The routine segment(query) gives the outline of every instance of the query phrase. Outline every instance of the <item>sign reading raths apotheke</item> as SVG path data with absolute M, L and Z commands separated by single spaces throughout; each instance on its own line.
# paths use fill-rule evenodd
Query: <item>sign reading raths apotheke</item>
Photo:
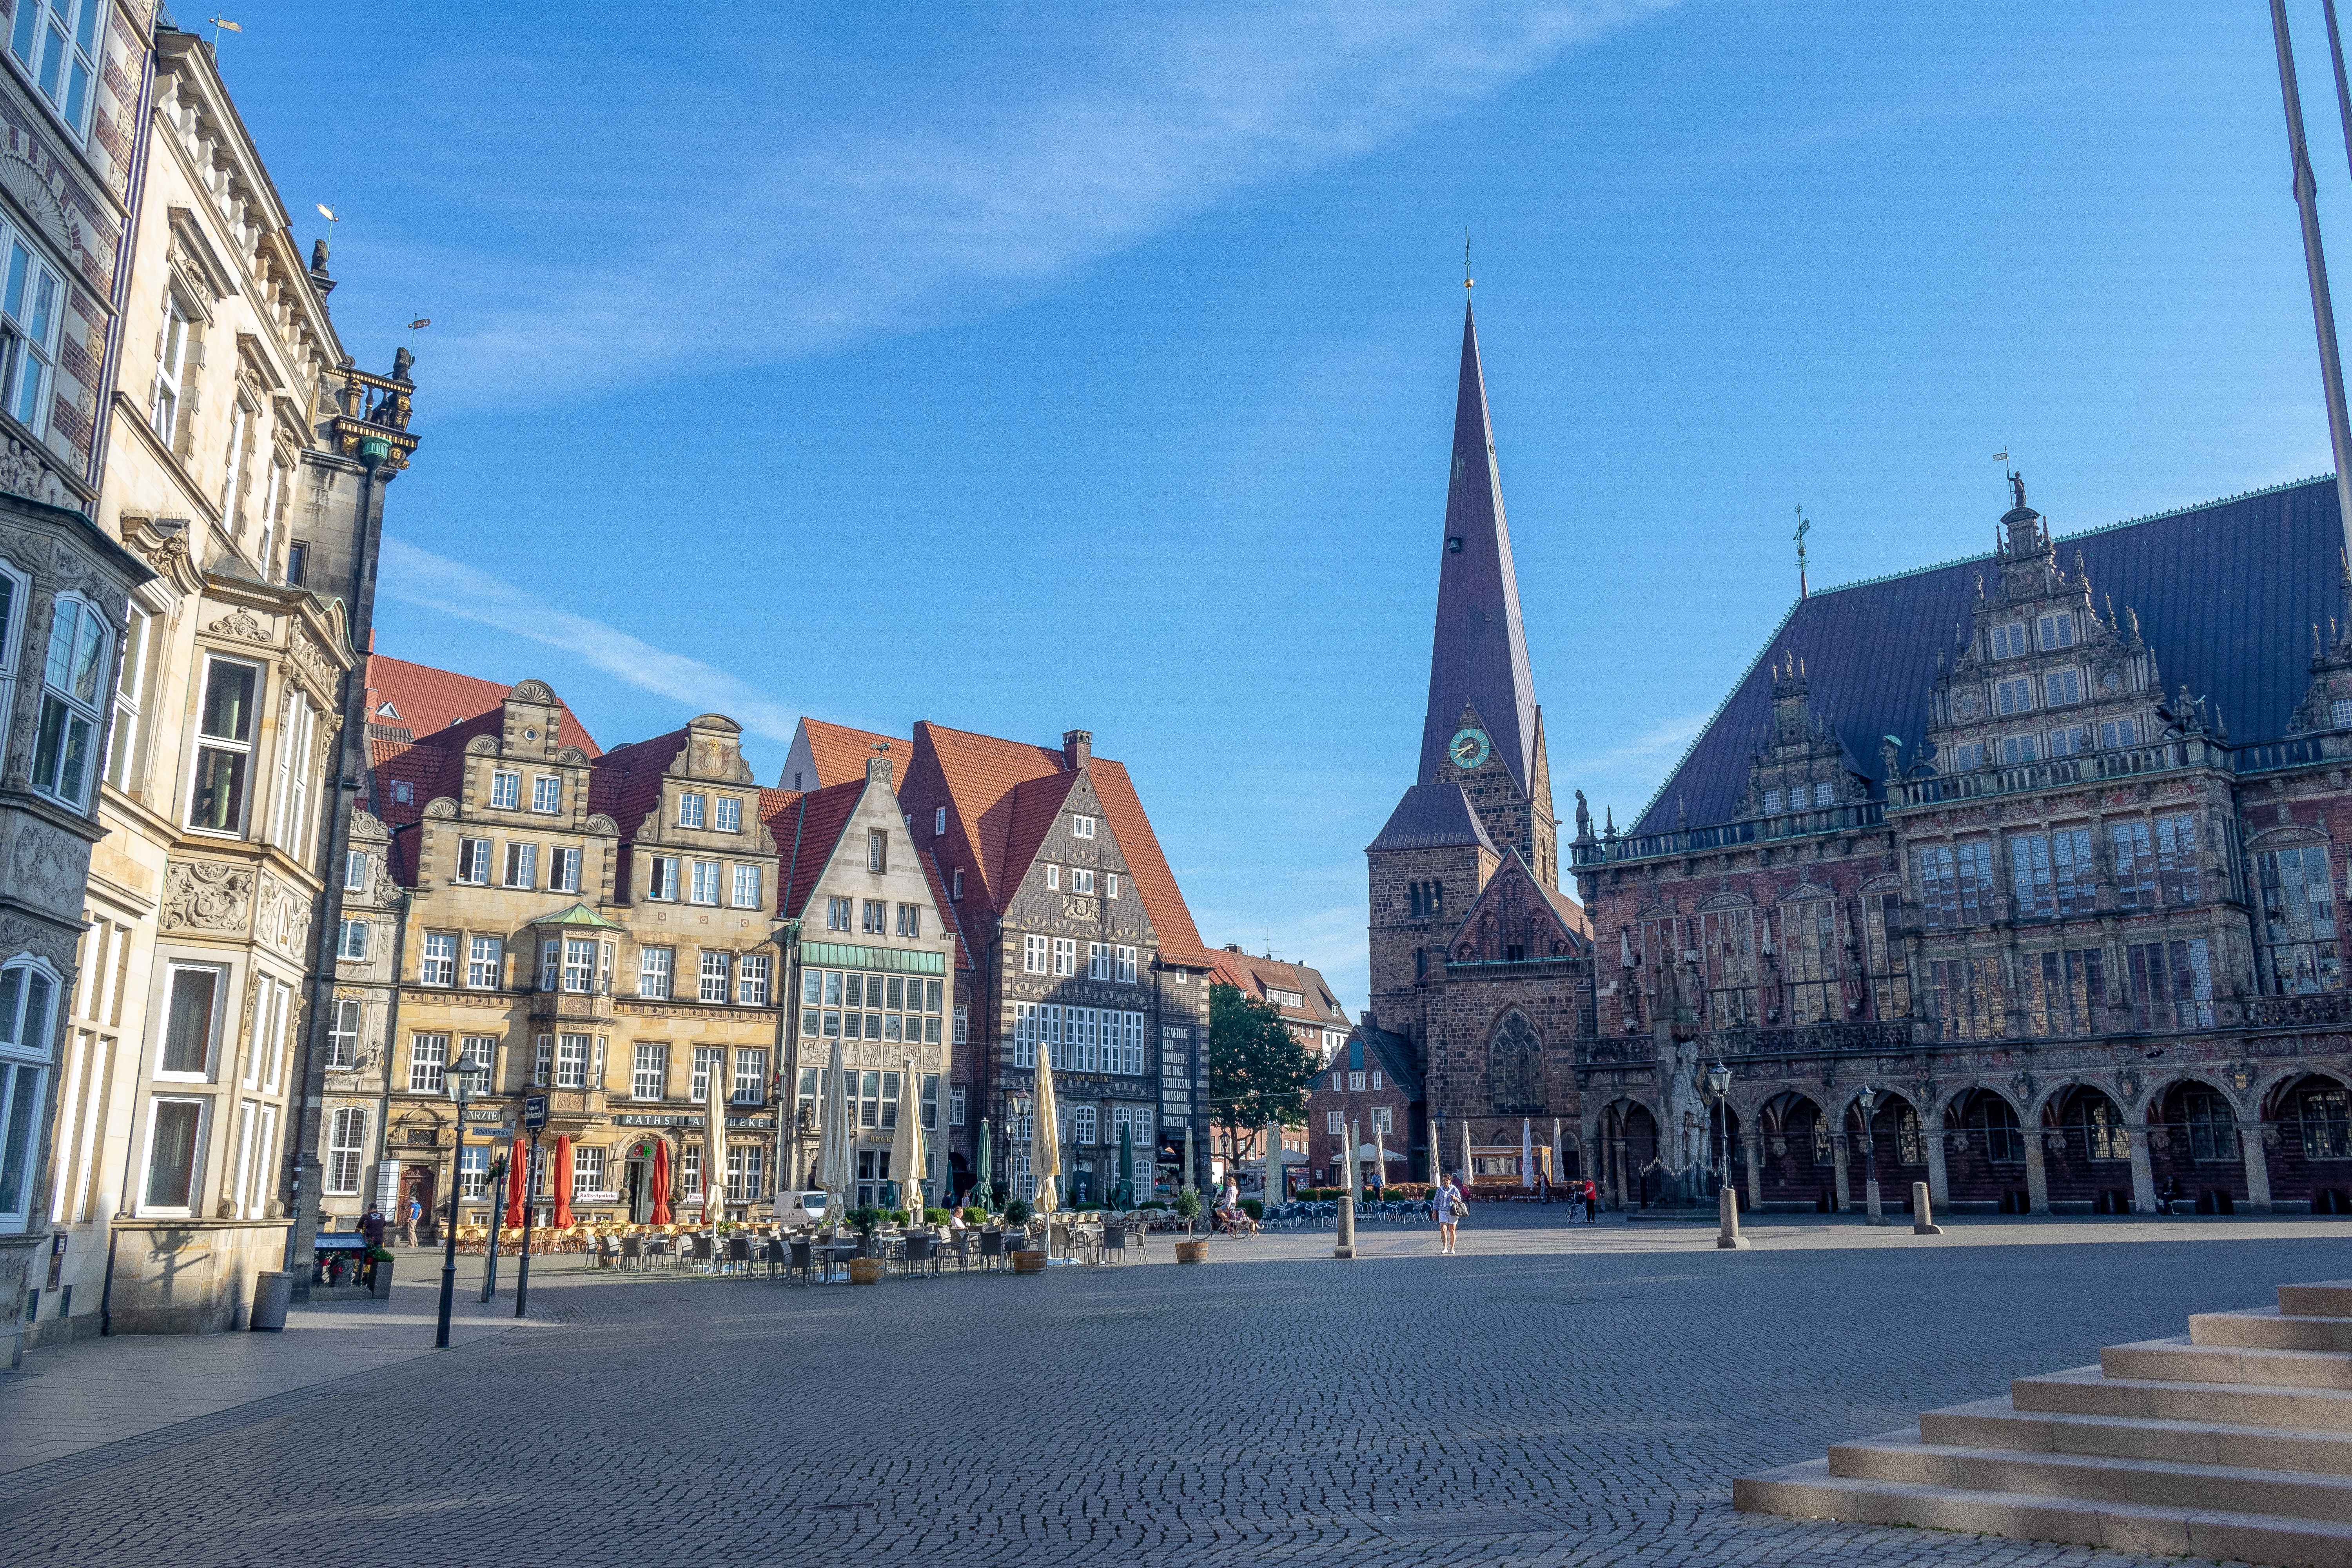
M 620 1113 L 612 1118 L 614 1124 L 625 1127 L 680 1127 L 698 1128 L 705 1125 L 707 1119 L 701 1112 Z M 726 1118 L 728 1128 L 752 1130 L 772 1129 L 777 1124 L 772 1115 L 730 1115 Z

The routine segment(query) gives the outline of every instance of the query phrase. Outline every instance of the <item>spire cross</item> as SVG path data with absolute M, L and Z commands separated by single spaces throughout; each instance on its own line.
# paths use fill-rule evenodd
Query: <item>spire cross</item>
M 1471 275 L 1471 238 L 1469 227 L 1465 225 L 1465 292 L 1475 287 L 1475 280 Z
M 1794 508 L 1799 521 L 1793 536 L 1797 544 L 1797 563 L 1800 568 L 1801 584 L 1801 600 L 1810 597 L 1807 577 L 1807 552 L 1806 537 L 1811 525 L 1801 504 Z

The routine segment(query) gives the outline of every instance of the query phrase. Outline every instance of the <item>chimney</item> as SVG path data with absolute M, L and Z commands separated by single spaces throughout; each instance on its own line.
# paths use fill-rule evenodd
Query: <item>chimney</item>
M 1073 772 L 1087 766 L 1091 755 L 1091 731 L 1080 729 L 1074 729 L 1063 732 L 1063 753 L 1066 767 Z

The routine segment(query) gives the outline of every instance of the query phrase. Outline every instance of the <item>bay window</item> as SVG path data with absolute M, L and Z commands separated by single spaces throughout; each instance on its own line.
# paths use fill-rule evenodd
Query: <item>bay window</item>
M 9 48 L 77 137 L 84 135 L 106 12 L 105 0 L 18 0 Z
M 63 288 L 57 274 L 37 258 L 21 238 L 10 237 L 7 242 L 8 258 L 4 284 L 0 282 L 0 402 L 9 414 L 37 434 L 45 431 L 47 412 L 45 395 L 48 390 L 62 312 Z
M 50 1026 L 57 985 L 47 967 L 26 959 L 0 969 L 0 1231 L 22 1231 L 28 1222 L 33 1204 L 36 1152 L 47 1118 L 46 1075 L 51 1058 Z
M 71 595 L 60 595 L 54 602 L 51 627 L 42 674 L 42 691 L 32 780 L 34 789 L 78 811 L 86 805 L 96 771 L 99 733 L 103 723 L 101 689 L 110 641 L 106 625 L 94 606 Z
M 190 827 L 202 831 L 236 835 L 243 832 L 248 776 L 254 745 L 255 712 L 260 695 L 261 672 L 256 666 L 217 658 L 207 660 L 198 718 L 199 737 L 189 814 Z

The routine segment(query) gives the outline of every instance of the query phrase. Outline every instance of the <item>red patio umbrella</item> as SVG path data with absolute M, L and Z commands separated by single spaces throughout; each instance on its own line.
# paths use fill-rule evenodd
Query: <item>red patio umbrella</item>
M 674 1223 L 668 1199 L 669 1183 L 669 1164 L 667 1139 L 656 1139 L 652 1172 L 654 1196 L 649 1223 L 665 1226 Z
M 573 1173 L 571 1144 L 568 1135 L 560 1135 L 555 1144 L 553 1178 L 555 1186 L 552 1225 L 556 1229 L 568 1229 L 574 1223 L 570 1205 Z
M 513 1145 L 509 1159 L 505 1226 L 518 1227 L 525 1224 L 526 1169 L 530 1161 L 525 1146 L 519 1139 Z

